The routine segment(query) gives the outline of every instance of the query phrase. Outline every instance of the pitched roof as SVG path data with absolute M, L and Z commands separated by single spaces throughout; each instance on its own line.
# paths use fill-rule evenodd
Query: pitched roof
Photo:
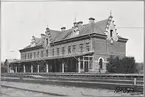
M 36 46 L 42 45 L 42 39 L 40 38 L 35 37 L 35 40 Z M 31 48 L 31 45 L 28 45 L 28 46 L 23 49 Z
M 105 28 L 107 24 L 108 20 L 109 19 L 104 19 L 106 20 L 99 21 L 92 24 L 85 24 L 81 26 L 78 27 L 80 32 L 79 36 L 85 35 L 88 34 L 93 33 L 106 34 L 104 33 L 106 29 Z M 55 41 L 60 41 L 61 40 L 70 38 L 71 33 L 73 33 L 73 28 L 66 30 L 63 32 L 57 37 L 56 37 Z
M 55 41 L 56 37 L 60 37 L 58 36 L 60 35 L 64 32 L 53 30 L 50 29 L 50 32 L 52 40 Z
M 103 20 L 99 21 L 89 24 L 85 24 L 78 26 L 79 31 L 79 35 L 76 36 L 81 36 L 93 33 L 96 33 L 106 35 L 104 32 L 106 31 L 106 27 L 108 22 L 108 19 Z M 60 41 L 63 40 L 71 38 L 71 34 L 73 33 L 74 27 L 71 28 L 64 31 L 58 31 L 50 29 L 49 28 L 49 32 L 51 36 L 52 42 Z M 35 37 L 36 42 L 36 46 L 39 46 L 43 44 L 43 42 L 42 38 L 37 38 Z M 28 45 L 28 46 L 23 49 L 31 48 L 31 45 Z M 122 37 L 118 35 L 119 38 L 124 38 Z
M 18 59 L 6 59 L 4 63 L 8 62 L 9 63 L 14 62 L 20 60 Z
M 61 31 L 51 30 L 50 28 L 49 32 L 50 30 L 50 34 L 53 41 L 57 38 L 55 37 L 59 37 L 57 36 L 61 35 L 62 32 Z M 35 41 L 36 45 L 34 46 L 39 46 L 43 44 L 43 42 L 42 38 L 39 38 L 35 37 Z M 23 49 L 31 48 L 31 45 L 28 45 L 28 46 Z

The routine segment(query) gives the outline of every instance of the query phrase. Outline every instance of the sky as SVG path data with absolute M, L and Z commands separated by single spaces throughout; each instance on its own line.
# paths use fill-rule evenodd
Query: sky
M 136 62 L 143 62 L 144 33 L 144 6 L 143 1 L 89 1 L 76 1 L 78 2 L 72 1 L 59 1 L 51 2 L 53 1 L 49 2 L 1 2 L 1 33 L 1 45 L 2 51 L 1 60 L 3 61 L 6 59 L 11 59 L 15 58 L 20 59 L 20 55 L 19 50 L 29 45 L 31 40 L 32 36 L 40 37 L 40 33 L 45 33 L 45 30 L 47 26 L 51 29 L 57 30 L 61 30 L 59 29 L 64 26 L 68 29 L 72 27 L 75 20 L 76 18 L 76 21 L 83 21 L 84 23 L 88 23 L 88 18 L 90 17 L 94 17 L 96 22 L 97 21 L 103 20 L 108 18 L 110 14 L 110 10 L 111 10 L 117 29 L 119 35 L 121 36 L 129 39 L 126 45 L 126 56 L 131 56 L 135 57 Z

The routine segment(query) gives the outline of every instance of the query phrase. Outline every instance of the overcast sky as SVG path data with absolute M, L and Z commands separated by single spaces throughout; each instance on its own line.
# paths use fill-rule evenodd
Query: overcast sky
M 1 32 L 2 40 L 1 38 L 2 42 L 1 44 L 2 48 L 2 53 L 1 57 L 3 61 L 7 58 L 20 58 L 20 55 L 19 50 L 25 47 L 30 44 L 31 38 L 33 35 L 40 38 L 40 34 L 45 32 L 45 28 L 48 26 L 50 29 L 59 30 L 63 25 L 67 28 L 71 28 L 73 24 L 75 18 L 75 16 L 77 21 L 81 20 L 85 23 L 88 23 L 88 18 L 90 17 L 94 17 L 97 21 L 105 19 L 107 19 L 109 15 L 111 10 L 115 21 L 116 27 L 117 25 L 119 35 L 123 37 L 128 38 L 129 40 L 126 45 L 126 55 L 129 56 L 134 56 L 137 62 L 143 62 L 143 53 L 144 31 L 144 14 L 144 10 L 143 1 L 133 1 L 127 2 L 119 1 L 113 2 L 115 1 L 102 1 L 104 2 L 98 1 L 92 1 L 90 2 L 86 1 L 82 1 L 76 2 L 70 1 L 64 2 L 57 1 L 53 2 L 3 2 L 1 3 L 2 13 L 1 17 L 2 23 L 1 30 L 2 28 L 2 34 Z

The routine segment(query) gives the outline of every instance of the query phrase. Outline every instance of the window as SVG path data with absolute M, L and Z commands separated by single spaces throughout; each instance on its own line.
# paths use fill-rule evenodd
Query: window
M 21 54 L 21 59 L 23 59 L 23 54 Z
M 37 59 L 39 56 L 39 50 L 37 53 Z
M 83 52 L 83 44 L 80 44 L 80 51 Z
M 36 58 L 36 52 L 34 52 L 34 58 Z
M 46 45 L 48 45 L 48 38 L 46 38 Z
M 48 56 L 48 50 L 46 50 L 46 56 Z
M 62 48 L 62 54 L 66 53 L 65 52 L 65 48 L 63 46 Z
M 41 57 L 45 56 L 44 55 L 42 50 L 41 53 Z
M 25 60 L 26 58 L 26 53 L 25 55 Z
M 73 47 L 72 51 L 75 52 L 76 46 L 77 45 L 73 45 Z
M 110 37 L 112 37 L 113 30 L 110 30 Z
M 30 53 L 30 59 L 32 59 L 32 53 Z
M 57 48 L 57 55 L 59 55 L 59 48 Z
M 31 53 L 29 53 L 29 59 L 31 59 Z
M 68 46 L 68 54 L 72 53 L 71 52 L 71 46 Z
M 86 47 L 87 51 L 90 51 L 90 43 L 86 43 Z
M 25 53 L 25 55 L 25 60 L 27 57 Z
M 29 56 L 29 52 L 28 55 L 28 60 L 30 57 Z
M 52 49 L 52 54 L 54 57 L 54 49 Z
M 89 57 L 89 61 L 88 59 L 89 63 L 89 69 L 92 69 L 93 67 L 93 62 L 92 57 Z
M 29 58 L 29 52 L 28 54 L 28 60 Z

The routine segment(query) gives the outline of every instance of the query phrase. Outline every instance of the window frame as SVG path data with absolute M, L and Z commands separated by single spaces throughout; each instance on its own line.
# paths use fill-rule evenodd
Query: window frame
M 71 54 L 71 46 L 68 46 L 68 54 Z
M 46 57 L 48 57 L 48 49 L 46 49 Z
M 57 48 L 57 55 L 59 55 L 59 48 Z
M 87 51 L 90 51 L 90 42 L 88 42 L 87 41 L 86 46 Z
M 65 47 L 62 47 L 62 53 L 64 56 L 65 52 Z
M 52 50 L 52 56 L 54 56 L 54 47 Z
M 73 45 L 72 47 L 72 51 L 75 52 L 76 50 L 76 45 Z
M 84 47 L 83 49 L 83 44 L 84 43 L 80 44 L 80 52 L 83 52 L 84 50 L 83 51 Z

